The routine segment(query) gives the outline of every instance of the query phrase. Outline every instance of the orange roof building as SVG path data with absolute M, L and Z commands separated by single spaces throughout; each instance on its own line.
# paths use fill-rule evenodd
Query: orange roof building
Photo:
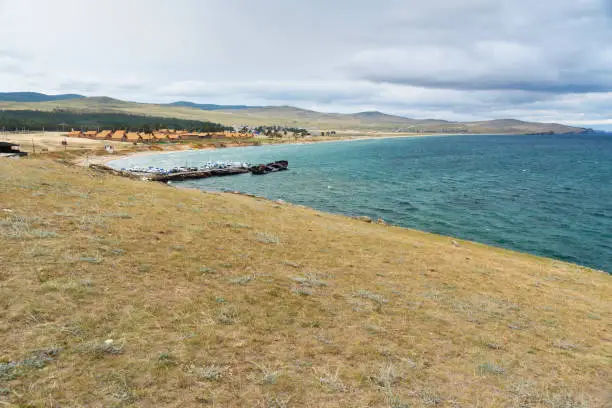
M 112 134 L 111 139 L 117 141 L 125 141 L 126 130 L 117 130 Z
M 196 140 L 200 139 L 200 134 L 198 133 L 183 133 L 179 135 L 182 140 Z
M 99 140 L 103 140 L 110 139 L 112 134 L 112 131 L 108 130 L 103 130 L 97 134 L 95 138 Z
M 82 132 L 80 131 L 72 131 L 67 134 L 68 137 L 82 137 Z
M 125 136 L 126 140 L 130 142 L 136 142 L 140 140 L 140 137 L 138 133 L 134 132 L 128 132 Z

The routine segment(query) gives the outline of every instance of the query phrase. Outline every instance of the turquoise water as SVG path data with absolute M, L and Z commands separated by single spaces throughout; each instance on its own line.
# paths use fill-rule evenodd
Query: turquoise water
M 209 160 L 223 159 L 258 163 L 284 159 L 289 160 L 291 170 L 262 176 L 245 175 L 189 181 L 180 185 L 210 190 L 235 190 L 309 206 L 322 210 L 350 215 L 365 215 L 397 225 L 466 239 L 567 261 L 612 272 L 612 137 L 602 135 L 564 136 L 461 136 L 368 140 L 301 145 L 268 146 L 184 152 L 131 158 L 113 162 L 112 166 L 151 165 L 163 167 L 201 164 Z

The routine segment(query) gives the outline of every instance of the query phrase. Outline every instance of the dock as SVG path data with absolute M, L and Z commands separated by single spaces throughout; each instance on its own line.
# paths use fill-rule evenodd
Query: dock
M 199 169 L 198 170 L 159 172 L 161 173 L 137 171 L 127 169 L 118 170 L 108 166 L 97 164 L 91 164 L 89 168 L 111 174 L 135 179 L 162 182 L 165 183 L 176 181 L 181 181 L 214 177 L 218 177 L 235 175 L 248 173 L 257 174 L 267 174 L 271 172 L 283 171 L 288 169 L 288 162 L 284 160 L 271 163 L 258 165 L 249 167 L 239 166 L 221 168 Z

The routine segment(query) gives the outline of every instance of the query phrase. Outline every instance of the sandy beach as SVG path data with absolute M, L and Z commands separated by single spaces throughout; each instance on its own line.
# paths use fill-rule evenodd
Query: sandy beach
M 74 163 L 81 166 L 88 166 L 92 164 L 107 164 L 112 161 L 130 157 L 171 153 L 194 150 L 213 150 L 219 147 L 190 142 L 170 144 L 164 143 L 148 145 L 144 144 L 135 145 L 131 143 L 105 140 L 97 140 L 82 138 L 68 138 L 64 132 L 45 132 L 23 133 L 4 132 L 0 134 L 0 140 L 19 144 L 22 151 L 32 154 L 43 154 L 49 152 L 60 152 L 65 151 L 84 152 L 73 159 Z M 342 132 L 334 136 L 317 136 L 301 139 L 262 139 L 262 145 L 305 144 L 339 142 L 348 142 L 364 140 L 403 138 L 447 136 L 458 136 L 462 134 L 446 134 L 438 133 L 434 134 L 420 133 L 377 133 L 376 135 L 353 132 Z M 224 141 L 224 148 L 255 146 L 255 143 L 247 142 Z M 103 150 L 106 145 L 113 146 L 115 154 L 108 154 Z M 61 144 L 65 141 L 66 145 Z
M 202 150 L 216 150 L 217 148 L 212 146 L 196 147 L 192 144 L 154 145 L 155 146 L 163 147 L 164 150 L 145 150 L 135 151 L 128 149 L 133 145 L 122 143 L 123 150 L 116 151 L 116 154 L 98 155 L 86 155 L 75 160 L 75 164 L 83 166 L 88 166 L 91 164 L 105 165 L 113 161 L 130 157 L 134 157 L 174 153 L 183 151 Z M 379 136 L 366 135 L 362 136 L 353 134 L 324 137 L 316 137 L 309 139 L 299 139 L 273 140 L 264 145 L 304 145 L 316 143 L 349 142 L 369 140 L 424 137 L 447 136 L 459 136 L 459 134 L 415 134 L 386 134 Z M 228 149 L 240 147 L 257 146 L 253 144 L 230 144 L 222 149 Z M 137 145 L 142 148 L 145 145 Z

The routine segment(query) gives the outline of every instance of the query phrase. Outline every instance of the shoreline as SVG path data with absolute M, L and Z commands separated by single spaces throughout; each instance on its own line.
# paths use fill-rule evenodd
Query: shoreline
M 289 200 L 278 200 L 263 196 L 243 191 L 230 189 L 206 189 L 190 187 L 185 187 L 171 183 L 167 183 L 172 187 L 179 189 L 192 190 L 199 191 L 208 194 L 220 194 L 241 195 L 267 201 L 281 205 L 286 205 L 309 209 L 323 213 L 338 215 L 352 219 L 361 219 L 361 221 L 365 221 L 364 217 L 359 214 L 343 212 L 333 212 L 307 205 L 299 204 Z M 599 271 L 608 274 L 612 274 L 612 272 L 586 264 L 569 261 L 561 257 L 556 257 L 526 250 L 518 250 L 508 246 L 488 242 L 469 240 L 468 241 L 494 248 L 504 249 L 524 254 L 571 264 Z M 446 235 L 412 227 L 399 225 L 392 223 L 388 223 L 384 218 L 380 218 L 380 213 L 370 216 L 367 222 L 385 224 L 392 227 L 428 233 L 451 239 L 466 240 L 465 238 L 460 238 L 455 235 Z M 417 136 L 393 136 L 391 137 L 362 137 L 338 140 L 330 140 L 301 143 L 278 143 L 281 144 L 305 144 L 335 142 L 346 142 L 362 140 L 385 139 L 411 137 Z M 182 149 L 178 150 L 155 152 L 135 152 L 117 157 L 111 157 L 106 159 L 110 161 L 118 160 L 128 157 L 133 157 L 167 153 L 172 153 L 186 151 L 201 150 L 199 149 Z M 434 135 L 437 136 L 455 136 L 453 135 Z M 231 146 L 234 147 L 249 147 L 247 146 Z
M 374 136 L 339 136 L 335 139 L 315 140 L 306 141 L 302 140 L 287 141 L 283 141 L 279 143 L 271 143 L 263 145 L 231 145 L 221 148 L 214 147 L 194 148 L 184 145 L 174 145 L 172 150 L 152 151 L 143 151 L 119 153 L 115 155 L 86 156 L 75 161 L 75 164 L 86 167 L 90 164 L 109 165 L 111 162 L 125 159 L 135 157 L 158 155 L 174 153 L 208 150 L 230 149 L 244 147 L 258 147 L 288 145 L 306 145 L 322 143 L 353 142 L 357 141 L 412 138 L 437 137 L 472 136 L 527 136 L 524 134 L 465 134 L 451 133 L 449 134 L 408 134 L 396 135 Z

